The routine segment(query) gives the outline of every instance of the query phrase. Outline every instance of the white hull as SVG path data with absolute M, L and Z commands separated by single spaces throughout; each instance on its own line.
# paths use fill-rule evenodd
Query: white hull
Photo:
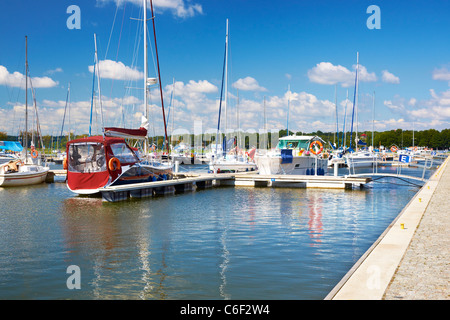
M 369 154 L 365 153 L 367 154 L 350 154 L 345 156 L 345 161 L 348 167 L 356 168 L 371 167 L 375 164 L 377 160 L 377 156 L 373 154 Z
M 255 159 L 260 175 L 274 175 L 278 174 L 297 175 L 316 175 L 316 158 L 311 156 L 294 156 L 291 163 L 282 163 L 281 156 L 279 155 L 271 155 L 267 154 L 269 155 L 256 156 Z M 328 159 L 317 158 L 317 175 L 326 175 L 327 171 Z
M 0 187 L 10 187 L 31 185 L 38 184 L 44 182 L 48 174 L 49 168 L 35 166 L 33 167 L 38 168 L 37 171 L 28 171 L 8 173 L 0 173 Z
M 137 169 L 135 168 L 140 168 L 137 170 L 145 170 L 153 172 L 160 171 L 170 170 L 172 172 L 173 168 L 172 165 L 168 165 L 160 164 L 156 165 L 146 164 L 140 164 L 137 166 L 123 166 L 124 172 L 113 181 L 111 181 L 102 187 L 95 189 L 78 189 L 74 190 L 70 188 L 69 184 L 66 184 L 68 189 L 72 192 L 81 195 L 92 195 L 97 194 L 102 191 L 102 189 L 111 185 L 125 185 L 129 184 L 131 186 L 144 182 L 149 182 L 147 181 L 132 181 L 128 180 L 130 183 L 117 183 L 121 178 L 125 178 L 128 176 L 134 176 Z
M 215 172 L 215 173 L 226 172 L 243 172 L 256 171 L 257 169 L 257 165 L 255 164 L 256 163 L 225 160 L 220 160 L 209 165 L 209 170 Z

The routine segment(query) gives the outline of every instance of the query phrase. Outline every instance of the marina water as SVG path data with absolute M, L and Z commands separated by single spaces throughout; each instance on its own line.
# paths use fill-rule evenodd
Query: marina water
M 102 202 L 101 198 L 78 197 L 70 192 L 63 182 L 16 188 L 0 188 L 0 299 L 263 299 L 285 300 L 298 299 L 323 299 L 390 224 L 420 188 L 401 180 L 389 178 L 370 183 L 364 189 L 344 190 L 287 188 L 219 187 L 199 191 L 112 203 Z M 69 289 L 67 267 L 79 266 L 81 289 Z M 422 169 L 403 168 L 401 173 L 422 177 Z M 380 167 L 377 172 L 396 173 L 396 167 Z M 349 170 L 344 168 L 339 170 L 344 175 Z M 427 170 L 425 178 L 432 173 Z

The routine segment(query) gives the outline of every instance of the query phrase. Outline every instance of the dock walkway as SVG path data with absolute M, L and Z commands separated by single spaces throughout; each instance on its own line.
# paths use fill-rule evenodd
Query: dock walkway
M 414 300 L 450 300 L 450 236 L 448 232 L 450 225 L 449 193 L 450 189 L 450 172 L 449 157 L 413 198 L 394 221 L 327 296 L 325 300 L 399 300 L 403 299 Z

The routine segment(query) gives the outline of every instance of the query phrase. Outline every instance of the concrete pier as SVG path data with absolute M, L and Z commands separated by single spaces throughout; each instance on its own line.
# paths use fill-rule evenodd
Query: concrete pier
M 450 225 L 449 193 L 450 189 L 450 168 L 448 164 L 450 157 L 443 163 L 385 231 L 327 296 L 324 300 L 378 300 L 415 299 L 422 300 L 431 299 L 450 300 L 450 236 L 448 232 Z

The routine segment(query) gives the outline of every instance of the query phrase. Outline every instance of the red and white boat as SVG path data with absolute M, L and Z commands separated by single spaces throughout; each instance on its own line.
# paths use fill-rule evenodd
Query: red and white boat
M 142 161 L 136 153 L 126 142 L 124 138 L 143 139 L 147 146 L 147 114 L 148 110 L 147 105 L 148 87 L 151 82 L 148 77 L 147 66 L 147 17 L 147 1 L 143 0 L 144 14 L 144 102 L 146 117 L 143 117 L 143 123 L 139 129 L 131 129 L 112 127 L 104 127 L 104 136 L 94 136 L 68 141 L 66 150 L 67 158 L 63 164 L 67 170 L 67 187 L 72 191 L 78 194 L 92 194 L 99 193 L 103 187 L 112 186 L 134 184 L 146 182 L 169 180 L 173 179 L 172 164 L 149 159 L 146 147 Z M 166 141 L 167 137 L 161 81 L 158 62 L 158 74 Z
M 100 136 L 94 136 L 72 140 L 67 143 L 67 158 L 64 165 L 67 169 L 67 187 L 73 192 L 79 194 L 94 194 L 100 192 L 103 187 L 146 182 L 169 180 L 173 178 L 171 165 L 158 162 L 141 161 L 133 150 L 126 142 L 123 138 Z

